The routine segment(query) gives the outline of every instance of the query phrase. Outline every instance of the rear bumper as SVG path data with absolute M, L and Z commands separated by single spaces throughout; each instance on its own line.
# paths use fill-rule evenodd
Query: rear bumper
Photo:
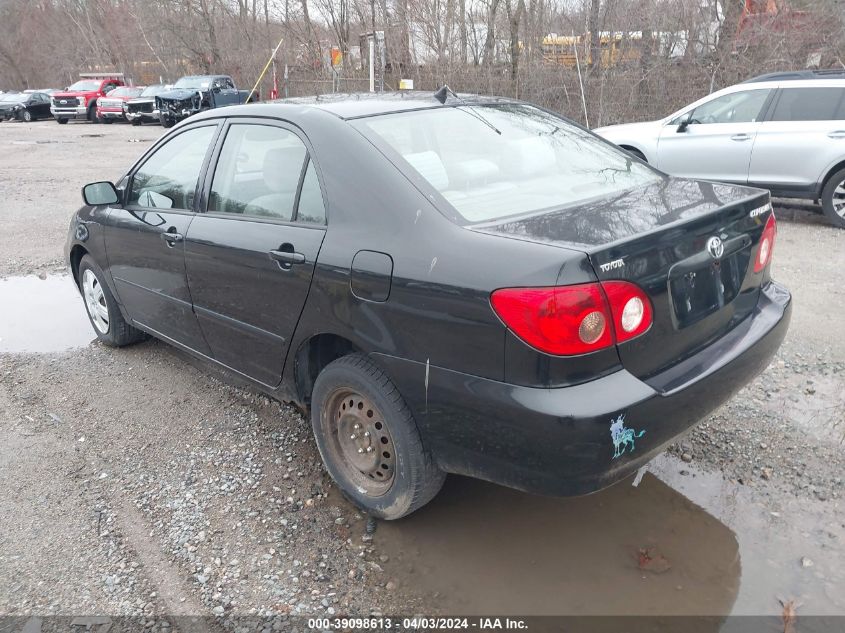
M 767 366 L 785 336 L 791 316 L 791 296 L 784 287 L 772 283 L 762 290 L 755 313 L 708 348 L 645 383 L 625 370 L 576 386 L 551 389 L 523 387 L 489 380 L 387 356 L 373 355 L 392 377 L 413 410 L 427 444 L 445 471 L 476 477 L 525 491 L 562 496 L 585 494 L 607 486 L 631 474 L 737 392 Z M 621 436 L 615 446 L 610 426 L 622 417 Z

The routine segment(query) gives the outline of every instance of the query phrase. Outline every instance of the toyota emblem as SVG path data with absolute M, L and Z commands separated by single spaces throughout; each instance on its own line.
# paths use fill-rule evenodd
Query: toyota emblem
M 717 236 L 711 236 L 707 241 L 706 245 L 706 249 L 711 256 L 715 259 L 721 258 L 724 253 L 724 245 L 721 239 Z

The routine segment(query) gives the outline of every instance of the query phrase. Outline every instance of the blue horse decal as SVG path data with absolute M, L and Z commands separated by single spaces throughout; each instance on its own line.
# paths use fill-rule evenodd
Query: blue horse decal
M 637 433 L 633 430 L 624 426 L 624 414 L 620 414 L 612 423 L 610 427 L 611 438 L 614 445 L 614 454 L 612 460 L 623 454 L 628 447 L 630 452 L 633 452 L 635 448 L 635 439 L 643 436 L 646 431 L 642 430 Z

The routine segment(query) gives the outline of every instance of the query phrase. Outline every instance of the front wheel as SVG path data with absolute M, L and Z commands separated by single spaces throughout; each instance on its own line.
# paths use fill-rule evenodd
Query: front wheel
M 840 228 L 845 228 L 845 168 L 833 174 L 823 189 L 821 198 L 823 211 L 832 224 Z
M 352 354 L 330 362 L 318 376 L 312 393 L 311 420 L 318 448 L 328 471 L 344 495 L 353 503 L 369 514 L 384 519 L 398 519 L 418 509 L 430 501 L 442 487 L 446 475 L 436 465 L 432 455 L 424 445 L 412 413 L 387 375 L 364 354 Z
M 145 334 L 125 321 L 109 288 L 104 281 L 104 273 L 89 255 L 85 255 L 80 262 L 78 273 L 78 280 L 88 316 L 97 337 L 101 341 L 108 346 L 120 347 L 134 343 L 146 338 Z
M 644 162 L 648 162 L 644 154 L 640 151 L 634 148 L 630 147 L 622 147 L 626 152 Z
M 64 118 L 59 118 L 57 119 L 56 119 L 58 124 L 66 124 L 68 123 L 68 119 Z
M 164 128 L 168 128 L 173 127 L 176 123 L 174 119 L 168 117 L 162 116 L 160 116 L 160 123 Z
M 27 110 L 23 110 L 22 117 L 23 121 L 27 122 L 31 122 L 33 119 L 32 113 Z

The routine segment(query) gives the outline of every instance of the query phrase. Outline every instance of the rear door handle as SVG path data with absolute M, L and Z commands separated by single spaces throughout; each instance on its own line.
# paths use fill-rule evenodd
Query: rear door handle
M 738 141 L 743 141 L 750 140 L 751 136 L 748 134 L 743 133 L 739 133 L 731 136 L 731 140 Z
M 829 132 L 827 136 L 832 139 L 840 139 L 845 138 L 845 130 L 836 130 L 836 131 Z
M 184 235 L 174 232 L 163 232 L 161 235 L 162 239 L 167 243 L 167 245 L 172 247 L 175 243 L 182 242 L 184 238 Z
M 293 264 L 301 264 L 305 262 L 306 258 L 304 254 L 297 252 L 277 250 L 272 250 L 268 252 L 270 258 L 282 264 L 286 264 L 288 269 Z

